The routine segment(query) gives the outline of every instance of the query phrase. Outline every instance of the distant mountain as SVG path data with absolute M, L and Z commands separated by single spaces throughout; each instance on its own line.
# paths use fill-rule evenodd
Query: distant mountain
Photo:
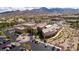
M 26 10 L 30 10 L 34 8 L 32 7 L 0 7 L 0 13 L 10 11 L 14 11 L 19 10 L 21 11 Z
M 35 12 L 44 13 L 49 12 L 49 9 L 45 7 L 42 7 L 38 9 L 33 9 L 30 11 Z
M 79 9 L 67 8 L 51 8 L 49 9 L 45 7 L 41 7 L 43 8 L 35 9 L 30 10 L 34 12 L 45 13 L 79 13 Z
M 18 9 L 12 9 L 14 8 L 8 9 L 9 8 L 6 9 L 7 8 L 1 9 L 0 10 L 3 11 L 4 9 L 7 11 L 0 13 L 0 15 L 22 15 L 27 14 L 40 13 L 79 13 L 79 9 L 69 8 L 50 8 L 42 7 L 40 8 L 33 8 L 30 10 L 28 9 L 27 11 L 27 8 L 23 10 L 19 10 L 22 8 Z

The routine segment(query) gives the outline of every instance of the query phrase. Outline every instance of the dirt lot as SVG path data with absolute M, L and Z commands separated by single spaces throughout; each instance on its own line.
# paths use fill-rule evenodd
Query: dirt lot
M 79 30 L 77 30 L 73 29 L 68 26 L 64 26 L 64 28 L 59 34 L 56 38 L 51 37 L 50 39 L 47 39 L 47 42 L 56 46 L 61 47 L 64 52 L 64 50 L 69 51 L 76 51 L 77 49 L 77 45 L 79 42 Z

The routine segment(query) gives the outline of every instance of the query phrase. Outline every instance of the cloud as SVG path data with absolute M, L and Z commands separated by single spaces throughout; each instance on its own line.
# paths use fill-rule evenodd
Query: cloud
M 0 6 L 5 7 L 5 6 L 8 7 L 64 7 L 62 8 L 67 7 L 79 8 L 79 0 L 0 0 Z
M 27 9 L 30 10 L 34 8 L 32 7 L 0 7 L 0 12 L 12 11 L 18 10 L 22 11 Z

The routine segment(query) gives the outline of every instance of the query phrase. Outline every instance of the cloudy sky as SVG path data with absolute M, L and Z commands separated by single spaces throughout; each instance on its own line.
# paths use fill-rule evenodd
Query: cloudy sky
M 0 0 L 0 7 L 5 7 L 3 6 L 10 7 L 8 6 L 15 7 L 55 7 L 68 8 L 66 7 L 73 8 L 79 8 L 79 0 Z
M 9 9 L 9 11 L 14 10 L 19 10 L 32 9 L 35 7 L 45 7 L 52 8 L 50 7 L 54 8 L 58 8 L 56 7 L 61 8 L 79 8 L 79 0 L 0 0 L 0 12 L 8 11 Z M 5 8 L 6 7 L 8 8 Z M 26 9 L 26 7 L 27 7 L 27 8 Z

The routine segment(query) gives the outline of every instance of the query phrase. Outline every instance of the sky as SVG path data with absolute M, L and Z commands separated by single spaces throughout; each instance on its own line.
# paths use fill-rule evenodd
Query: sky
M 79 0 L 0 0 L 0 12 L 9 11 L 15 10 L 19 10 L 32 9 L 35 7 L 35 8 L 38 7 L 42 7 L 55 8 L 79 8 Z M 5 7 L 6 7 L 6 8 L 5 9 Z M 27 8 L 26 9 L 26 7 L 27 7 Z
M 79 0 L 0 0 L 0 7 L 55 7 L 68 8 L 79 8 Z

